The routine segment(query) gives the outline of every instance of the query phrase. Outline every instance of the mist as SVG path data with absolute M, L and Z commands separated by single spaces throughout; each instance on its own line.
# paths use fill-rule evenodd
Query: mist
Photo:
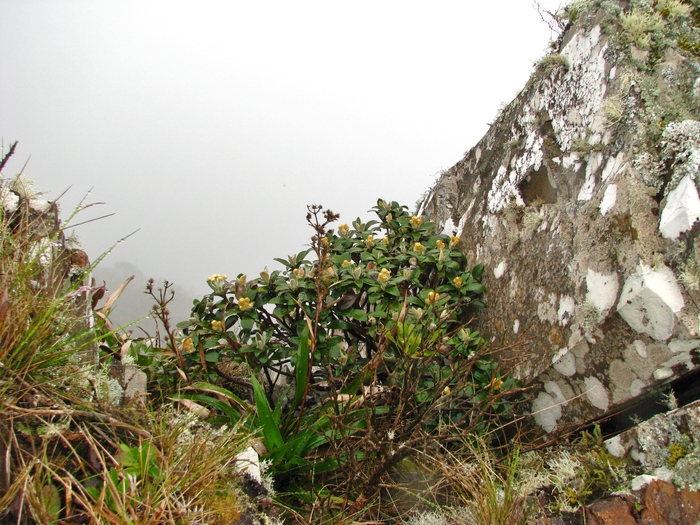
M 137 275 L 121 303 L 140 300 L 146 278 L 173 281 L 177 287 L 177 316 L 186 316 L 193 298 L 207 292 L 206 278 L 213 273 L 257 275 L 266 266 L 277 268 L 273 259 L 303 250 L 311 234 L 304 221 L 307 204 L 322 204 L 341 215 L 341 223 L 364 217 L 379 197 L 412 207 L 440 171 L 453 165 L 481 138 L 501 106 L 514 98 L 555 35 L 529 1 L 509 0 L 490 2 L 321 2 L 128 1 L 60 0 L 51 2 L 3 0 L 0 6 L 0 127 L 5 151 L 11 142 L 19 141 L 17 152 L 2 172 L 7 178 L 23 170 L 51 200 L 60 197 L 63 219 L 83 207 L 71 221 L 91 259 L 107 254 L 94 276 L 114 290 L 129 273 Z M 141 302 L 131 307 L 119 306 L 120 315 L 141 316 Z M 542 2 L 544 9 L 556 10 L 559 2 Z

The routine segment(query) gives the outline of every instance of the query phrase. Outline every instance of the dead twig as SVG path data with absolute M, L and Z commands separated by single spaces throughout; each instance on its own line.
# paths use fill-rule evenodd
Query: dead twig
M 0 172 L 2 171 L 10 157 L 14 154 L 16 147 L 18 143 L 16 140 L 15 142 L 11 144 L 10 148 L 7 154 L 5 154 L 0 162 Z

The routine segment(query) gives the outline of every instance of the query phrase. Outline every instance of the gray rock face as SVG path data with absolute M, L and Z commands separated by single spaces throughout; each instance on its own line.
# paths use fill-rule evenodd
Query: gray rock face
M 506 348 L 502 356 L 524 382 L 538 386 L 531 408 L 536 424 L 549 433 L 601 416 L 655 385 L 695 368 L 699 359 L 700 250 L 696 247 L 700 214 L 700 53 L 686 42 L 700 42 L 698 27 L 683 4 L 664 2 L 577 2 L 560 15 L 570 23 L 556 44 L 556 51 L 541 61 L 523 91 L 500 114 L 482 140 L 438 180 L 419 206 L 419 213 L 429 216 L 446 233 L 460 235 L 460 247 L 473 263 L 484 263 L 487 307 L 479 318 L 480 329 Z

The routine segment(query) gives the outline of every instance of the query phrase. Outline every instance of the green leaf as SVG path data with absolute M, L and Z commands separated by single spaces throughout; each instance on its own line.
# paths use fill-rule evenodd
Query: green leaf
M 464 288 L 467 292 L 484 293 L 485 291 L 485 286 L 480 283 L 476 282 L 474 282 L 466 285 Z
M 255 401 L 260 425 L 262 426 L 263 436 L 266 447 L 271 451 L 283 446 L 284 442 L 278 426 L 278 422 L 275 419 L 264 391 L 256 377 L 254 371 L 250 368 L 250 377 L 254 392 Z
M 205 358 L 206 362 L 212 363 L 216 363 L 220 361 L 220 353 L 217 351 L 209 351 L 205 353 Z
M 61 498 L 58 489 L 52 484 L 42 486 L 41 493 L 41 498 L 48 515 L 49 520 L 48 523 L 52 524 L 57 523 L 60 515 L 61 507 Z

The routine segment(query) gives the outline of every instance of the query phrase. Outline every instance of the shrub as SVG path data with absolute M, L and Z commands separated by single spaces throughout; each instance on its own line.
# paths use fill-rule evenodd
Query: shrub
M 256 405 L 255 423 L 260 426 L 279 488 L 307 500 L 316 486 L 315 498 L 351 513 L 359 511 L 379 489 L 380 481 L 415 451 L 457 443 L 466 432 L 486 432 L 498 416 L 509 412 L 505 394 L 515 386 L 514 380 L 502 375 L 479 333 L 468 328 L 474 309 L 485 306 L 479 299 L 485 288 L 478 282 L 484 266 L 467 269 L 467 259 L 456 247 L 459 237 L 435 234 L 435 224 L 409 214 L 405 206 L 380 200 L 373 210 L 378 219 L 329 228 L 339 217 L 319 206 L 308 206 L 307 221 L 314 231 L 310 249 L 284 259 L 275 259 L 285 267 L 249 281 L 244 274 L 230 280 L 220 273 L 208 278 L 212 292 L 194 304 L 190 321 L 181 325 L 184 335 L 178 350 L 185 364 L 182 376 L 219 383 L 193 386 L 201 391 L 189 399 L 210 402 L 236 419 L 222 399 L 244 408 L 241 397 L 220 387 L 235 389 L 243 384 L 241 369 L 249 371 L 249 389 Z M 216 392 L 218 397 L 201 394 Z

